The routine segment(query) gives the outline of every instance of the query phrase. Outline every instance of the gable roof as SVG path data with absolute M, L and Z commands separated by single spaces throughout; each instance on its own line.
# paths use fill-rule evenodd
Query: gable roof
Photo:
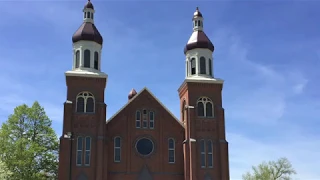
M 143 89 L 130 100 L 120 109 L 111 117 L 107 120 L 106 124 L 107 124 L 116 116 L 125 108 L 139 96 L 143 93 L 141 92 L 147 91 L 161 106 L 176 120 L 184 129 L 184 126 L 175 116 L 168 108 L 165 107 L 163 103 L 161 103 L 159 99 L 152 93 L 151 92 L 147 87 L 144 87 Z

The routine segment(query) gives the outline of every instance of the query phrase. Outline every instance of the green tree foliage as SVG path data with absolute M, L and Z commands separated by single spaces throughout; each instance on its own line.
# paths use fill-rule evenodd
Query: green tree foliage
M 296 174 L 296 172 L 287 158 L 281 158 L 276 161 L 263 162 L 257 166 L 253 166 L 252 168 L 253 172 L 252 173 L 248 172 L 247 173 L 243 175 L 243 180 L 290 180 L 292 179 L 292 175 Z
M 58 159 L 58 139 L 54 131 L 51 126 L 52 121 L 47 116 L 44 110 L 37 101 L 30 107 L 24 104 L 15 108 L 14 112 L 2 126 L 0 130 L 0 159 L 12 173 L 9 180 L 37 180 L 48 179 L 48 174 L 54 177 L 57 175 Z
M 6 166 L 5 163 L 4 164 L 1 160 L 0 162 L 0 179 L 3 180 L 9 180 L 9 178 L 12 174 Z

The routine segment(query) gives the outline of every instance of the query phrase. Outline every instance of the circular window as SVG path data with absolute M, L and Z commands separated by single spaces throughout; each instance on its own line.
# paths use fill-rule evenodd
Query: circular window
M 150 139 L 146 138 L 142 138 L 138 140 L 136 144 L 136 149 L 138 153 L 144 156 L 146 156 L 152 153 L 154 149 L 154 145 L 153 143 Z

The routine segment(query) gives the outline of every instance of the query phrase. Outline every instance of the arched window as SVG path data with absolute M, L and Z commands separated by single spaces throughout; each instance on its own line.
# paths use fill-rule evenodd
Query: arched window
M 92 13 L 89 12 L 87 13 L 88 17 L 86 18 L 90 18 L 90 14 Z
M 171 163 L 175 163 L 175 143 L 174 139 L 170 138 L 169 137 L 168 144 L 168 162 Z
M 191 64 L 191 75 L 197 74 L 196 73 L 196 67 L 195 58 L 192 58 L 190 62 Z
M 97 69 L 98 71 L 98 64 L 99 56 L 98 52 L 95 52 L 94 55 L 94 69 Z
M 170 138 L 168 141 L 168 162 L 171 163 L 175 163 L 175 143 L 174 139 Z
M 82 92 L 78 94 L 77 99 L 77 103 L 76 112 L 82 112 L 89 113 L 93 113 L 94 111 L 95 106 L 94 97 L 90 92 Z
M 85 164 L 86 166 L 90 166 L 91 154 L 91 137 L 86 137 L 85 140 Z
M 84 12 L 84 18 L 86 18 L 86 12 Z
M 119 137 L 115 137 L 114 140 L 114 162 L 120 162 L 121 160 L 121 138 Z
M 89 68 L 90 68 L 90 50 L 86 49 L 84 52 L 84 67 Z
M 154 129 L 154 113 L 155 112 L 151 111 L 149 113 L 149 127 L 150 129 Z
M 206 74 L 206 59 L 204 57 L 200 57 L 200 74 Z
M 213 76 L 212 75 L 212 61 L 213 60 L 209 59 L 209 75 Z
M 201 167 L 204 168 L 206 167 L 206 153 L 205 151 L 206 147 L 205 149 L 206 143 L 205 145 L 205 140 L 201 139 L 200 142 L 200 151 L 201 155 L 200 153 L 201 158 L 200 159 L 201 163 Z
M 142 126 L 143 128 L 147 128 L 148 126 L 148 122 L 147 118 L 148 118 L 147 114 L 147 110 L 145 109 L 143 109 L 143 114 L 142 118 L 143 118 L 142 122 Z
M 204 117 L 204 103 L 200 101 L 197 103 L 198 112 L 198 116 L 203 117 Z
M 77 151 L 76 160 L 76 164 L 77 166 L 81 166 L 82 165 L 83 149 L 83 139 L 80 135 L 77 139 Z
M 213 145 L 211 140 L 208 140 L 207 143 L 207 164 L 209 168 L 212 168 L 213 166 Z
M 92 20 L 94 17 L 94 13 L 92 13 L 91 16 Z
M 136 128 L 141 128 L 141 112 L 140 111 L 136 111 Z
M 212 99 L 210 99 L 206 97 L 203 97 L 199 98 L 197 102 L 198 114 L 199 117 L 214 117 L 213 110 L 213 104 L 211 100 Z
M 75 56 L 75 68 L 79 68 L 80 60 L 80 52 L 81 51 L 77 50 Z

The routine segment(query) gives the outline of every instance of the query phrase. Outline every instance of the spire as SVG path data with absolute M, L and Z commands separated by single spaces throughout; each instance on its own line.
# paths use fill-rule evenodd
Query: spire
M 84 7 L 83 12 L 84 13 L 83 20 L 84 21 L 82 25 L 80 27 L 75 33 L 72 38 L 73 42 L 74 43 L 75 43 L 82 40 L 88 41 L 92 41 L 102 45 L 103 41 L 103 39 L 101 35 L 98 30 L 94 24 L 94 15 L 95 11 L 93 5 L 90 0 L 88 0 L 88 1 Z
M 199 78 L 197 77 L 206 78 L 213 78 L 212 67 L 213 60 L 212 55 L 214 50 L 214 46 L 203 30 L 203 16 L 198 7 L 197 7 L 195 12 L 194 12 L 192 20 L 193 24 L 193 32 L 186 45 L 184 49 L 184 52 L 187 58 L 186 67 L 186 77 L 189 78 Z

